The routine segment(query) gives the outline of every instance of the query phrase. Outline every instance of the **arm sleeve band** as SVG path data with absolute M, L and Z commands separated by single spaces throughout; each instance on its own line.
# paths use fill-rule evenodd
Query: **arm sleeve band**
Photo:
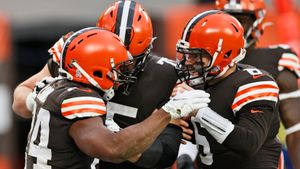
M 295 124 L 295 125 L 290 127 L 286 129 L 286 135 L 288 135 L 294 133 L 298 131 L 300 131 L 300 123 L 299 123 Z

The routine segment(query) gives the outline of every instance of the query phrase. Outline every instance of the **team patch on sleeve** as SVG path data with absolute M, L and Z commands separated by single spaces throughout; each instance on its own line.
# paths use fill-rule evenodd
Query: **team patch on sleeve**
M 60 59 L 63 45 L 64 45 L 64 41 L 62 36 L 48 51 L 52 56 L 53 61 L 57 63 L 58 64 L 60 63 Z
M 240 86 L 237 92 L 234 100 L 232 104 L 232 109 L 235 114 L 238 111 L 244 106 L 250 103 L 257 101 L 270 101 L 277 102 L 278 100 L 279 89 L 276 83 L 272 81 L 262 81 L 258 82 L 255 82 Z
M 292 53 L 283 53 L 282 56 L 279 61 L 278 66 L 278 70 L 280 71 L 284 69 L 285 68 L 295 72 L 298 76 L 299 78 L 300 76 L 300 62 L 298 56 Z
M 79 117 L 79 118 L 86 117 L 91 117 L 100 116 L 106 114 L 106 107 L 104 102 L 102 99 L 94 97 L 75 97 L 73 98 L 65 99 L 61 105 L 61 111 L 62 115 L 68 119 L 73 119 Z

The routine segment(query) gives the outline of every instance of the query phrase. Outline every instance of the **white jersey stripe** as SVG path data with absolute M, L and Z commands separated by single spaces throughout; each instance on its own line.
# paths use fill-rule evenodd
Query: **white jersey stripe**
M 120 28 L 119 36 L 123 43 L 124 41 L 125 43 L 126 30 L 128 18 L 128 15 L 131 1 L 125 1 L 124 4 L 122 13 L 122 17 L 121 21 Z
M 298 69 L 299 71 L 300 67 L 300 64 L 296 62 L 290 60 L 286 60 L 282 59 L 279 61 L 279 66 L 287 67 L 286 66 L 289 68 L 292 68 L 297 70 Z
M 241 100 L 246 98 L 250 96 L 257 95 L 255 94 L 271 93 L 278 94 L 279 90 L 280 89 L 268 88 L 261 88 L 263 89 L 258 89 L 252 90 L 243 94 L 239 96 L 234 99 L 233 105 L 240 101 Z
M 101 98 L 91 97 L 73 97 L 75 98 L 71 98 L 64 100 L 62 104 L 71 103 L 71 102 L 86 101 L 96 101 L 104 103 L 104 102 Z
M 238 91 L 237 93 L 248 88 L 262 85 L 271 85 L 277 88 L 278 88 L 277 84 L 273 81 L 261 81 L 259 82 L 255 82 L 244 85 L 239 87 Z
M 290 53 L 283 53 L 282 55 L 282 59 L 286 59 L 285 58 L 294 60 L 295 62 L 299 62 L 299 60 L 298 56 L 294 55 L 296 54 Z
M 102 115 L 94 112 L 80 112 L 82 113 L 71 114 L 63 117 L 65 117 L 69 119 L 73 119 L 77 117 L 81 118 L 86 117 L 95 117 L 100 116 Z
M 61 111 L 62 113 L 75 110 L 86 109 L 94 109 L 99 110 L 106 111 L 106 107 L 104 106 L 93 104 L 82 104 L 84 105 L 69 106 L 61 109 Z
M 247 104 L 251 103 L 252 102 L 263 100 L 265 100 L 277 102 L 278 100 L 278 98 L 273 96 L 268 96 L 264 97 L 260 97 L 250 100 L 244 102 L 235 108 L 233 110 L 234 113 L 238 112 L 241 108 Z

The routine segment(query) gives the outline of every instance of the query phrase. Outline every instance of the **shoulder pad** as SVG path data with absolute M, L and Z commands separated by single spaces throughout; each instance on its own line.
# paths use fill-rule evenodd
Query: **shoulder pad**
M 298 77 L 299 79 L 300 75 L 300 64 L 299 57 L 294 53 L 283 53 L 279 61 L 278 66 L 278 70 L 281 71 L 285 68 L 293 72 L 295 72 L 295 73 Z
M 238 85 L 235 97 L 233 102 L 231 106 L 234 113 L 238 112 L 241 108 L 250 103 L 258 101 L 266 101 L 270 102 L 273 106 L 278 100 L 279 89 L 275 81 L 269 76 L 261 71 L 262 70 L 256 69 L 247 68 L 242 70 L 249 75 L 244 74 L 244 78 L 243 78 L 239 81 L 237 85 Z

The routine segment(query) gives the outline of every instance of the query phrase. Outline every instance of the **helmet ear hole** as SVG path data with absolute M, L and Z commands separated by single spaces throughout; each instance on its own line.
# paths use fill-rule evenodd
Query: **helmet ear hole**
M 73 66 L 70 64 L 68 64 L 67 67 L 68 69 L 72 69 Z
M 93 75 L 97 77 L 102 78 L 103 76 L 102 72 L 100 71 L 95 71 L 94 73 L 93 71 Z
M 137 21 L 140 21 L 142 17 L 140 14 Z
M 110 17 L 113 18 L 113 11 L 110 12 Z
M 224 58 L 229 58 L 232 52 L 232 50 L 231 50 L 227 52 L 226 52 L 224 56 Z
M 238 29 L 235 24 L 231 23 L 231 24 L 234 28 L 236 32 L 239 32 Z

